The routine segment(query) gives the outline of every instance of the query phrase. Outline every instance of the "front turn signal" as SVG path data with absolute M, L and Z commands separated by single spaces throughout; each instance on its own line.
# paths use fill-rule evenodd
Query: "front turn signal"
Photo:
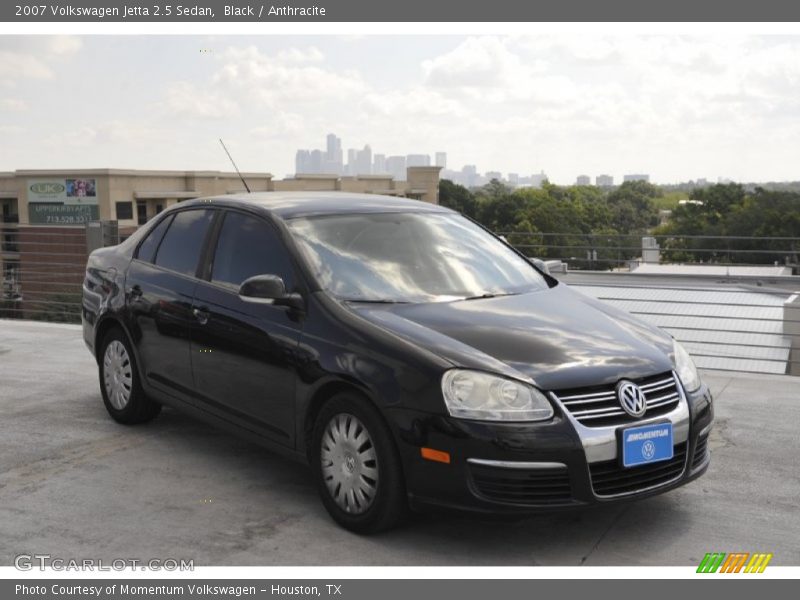
M 421 454 L 422 458 L 436 462 L 442 462 L 440 463 L 450 464 L 451 461 L 450 454 L 447 452 L 425 447 L 421 447 Z

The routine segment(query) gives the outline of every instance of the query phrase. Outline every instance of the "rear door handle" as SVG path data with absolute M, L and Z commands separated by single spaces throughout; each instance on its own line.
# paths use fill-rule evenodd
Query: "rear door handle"
M 208 311 L 202 308 L 195 308 L 191 311 L 193 315 L 199 324 L 204 325 L 208 322 L 210 316 Z

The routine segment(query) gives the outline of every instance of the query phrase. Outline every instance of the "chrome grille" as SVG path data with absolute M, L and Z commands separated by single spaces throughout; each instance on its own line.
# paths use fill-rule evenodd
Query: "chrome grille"
M 633 381 L 641 388 L 645 396 L 647 408 L 643 416 L 638 418 L 632 417 L 623 410 L 618 399 L 615 386 L 579 389 L 554 392 L 553 394 L 574 417 L 580 423 L 589 427 L 600 427 L 627 424 L 642 419 L 663 415 L 674 409 L 680 401 L 680 394 L 673 373 L 664 373 L 651 377 Z

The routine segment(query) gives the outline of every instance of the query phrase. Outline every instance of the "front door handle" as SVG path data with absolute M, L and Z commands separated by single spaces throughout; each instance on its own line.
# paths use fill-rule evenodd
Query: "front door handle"
M 210 316 L 208 311 L 204 309 L 200 308 L 195 308 L 191 311 L 193 315 L 199 324 L 204 325 L 208 322 L 209 316 Z

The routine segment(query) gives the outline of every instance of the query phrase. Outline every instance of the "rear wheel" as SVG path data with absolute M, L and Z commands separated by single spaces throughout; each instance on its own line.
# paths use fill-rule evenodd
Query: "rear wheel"
M 391 528 L 406 514 L 407 502 L 401 462 L 390 431 L 377 412 L 364 398 L 350 393 L 343 393 L 336 396 L 324 405 L 315 422 L 311 459 L 323 503 L 330 514 L 341 526 L 358 533 L 373 533 Z
M 149 421 L 159 414 L 162 406 L 148 398 L 143 391 L 136 366 L 135 357 L 125 334 L 117 327 L 107 333 L 102 342 L 99 369 L 100 386 L 105 407 L 113 419 L 122 424 L 134 424 Z

